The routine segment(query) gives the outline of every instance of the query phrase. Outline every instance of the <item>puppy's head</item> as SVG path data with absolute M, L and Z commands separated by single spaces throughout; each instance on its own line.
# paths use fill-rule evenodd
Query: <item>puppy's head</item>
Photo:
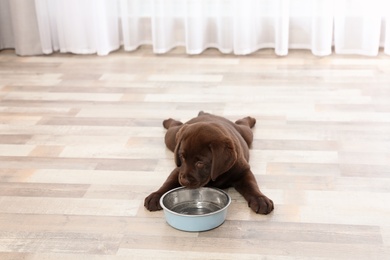
M 181 127 L 176 136 L 176 145 L 174 153 L 176 165 L 180 168 L 179 177 L 179 181 L 181 185 L 190 188 L 196 188 L 204 186 L 211 180 L 215 181 L 219 176 L 226 172 L 234 165 L 237 160 L 237 152 L 233 141 L 228 132 L 219 125 L 212 123 L 208 123 L 198 122 L 190 125 L 186 124 Z

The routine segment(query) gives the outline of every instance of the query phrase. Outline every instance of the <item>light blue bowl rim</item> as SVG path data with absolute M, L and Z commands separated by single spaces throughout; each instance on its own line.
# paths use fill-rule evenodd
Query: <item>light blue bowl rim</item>
M 201 187 L 196 189 L 209 189 L 218 191 L 224 194 L 228 199 L 228 201 L 226 205 L 222 208 L 216 211 L 211 212 L 206 214 L 198 215 L 193 215 L 181 214 L 176 212 L 169 209 L 163 204 L 163 200 L 165 197 L 166 196 L 172 192 L 182 189 L 189 189 L 185 187 L 179 187 L 171 190 L 170 190 L 164 194 L 163 195 L 160 199 L 160 204 L 163 209 L 171 214 L 183 217 L 196 218 L 200 218 L 208 216 L 216 215 L 221 212 L 226 210 L 229 206 L 231 203 L 231 197 L 224 191 L 220 189 L 212 187 Z

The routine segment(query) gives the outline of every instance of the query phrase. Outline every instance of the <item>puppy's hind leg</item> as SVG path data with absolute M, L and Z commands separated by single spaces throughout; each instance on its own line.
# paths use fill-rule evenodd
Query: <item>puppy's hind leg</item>
M 173 152 L 175 148 L 176 144 L 176 134 L 179 130 L 183 124 L 182 122 L 170 118 L 163 121 L 163 126 L 168 130 L 165 135 L 165 143 L 168 149 L 172 151 Z
M 250 147 L 253 141 L 253 133 L 251 129 L 256 123 L 256 119 L 248 116 L 248 117 L 243 118 L 236 121 L 235 123 L 235 127 L 239 132 L 244 139 L 248 146 L 249 147 Z
M 249 128 L 253 128 L 256 123 L 256 119 L 249 116 L 246 117 L 238 120 L 235 123 L 238 125 L 248 126 Z
M 167 119 L 163 121 L 163 125 L 165 129 L 169 129 L 170 127 L 179 126 L 183 124 L 183 123 L 177 120 L 170 118 L 168 119 Z
M 198 116 L 209 115 L 211 114 L 206 112 L 205 113 L 202 109 L 200 112 L 199 110 Z

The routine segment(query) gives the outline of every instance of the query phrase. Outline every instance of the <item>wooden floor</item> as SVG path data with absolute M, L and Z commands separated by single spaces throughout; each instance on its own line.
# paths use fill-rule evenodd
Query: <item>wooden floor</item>
M 320 58 L 306 51 L 291 51 L 287 57 L 276 57 L 270 49 L 248 56 L 221 55 L 217 50 L 209 50 L 198 56 L 187 56 L 181 48 L 162 56 L 154 55 L 148 46 L 132 53 L 119 51 L 104 57 L 63 54 L 32 57 L 17 57 L 13 51 L 0 51 L 0 260 L 17 259 L 77 259 L 301 259 L 390 259 L 390 57 L 382 54 L 374 58 L 359 56 L 333 56 Z M 233 199 L 226 222 L 215 230 L 199 233 L 177 231 L 166 224 L 162 212 L 149 212 L 143 208 L 143 198 L 157 189 L 174 167 L 173 156 L 164 146 L 162 120 L 171 117 L 185 121 L 197 115 L 200 109 L 235 120 L 248 115 L 255 117 L 258 122 L 254 130 L 255 139 L 251 153 L 251 164 L 262 191 L 275 202 L 275 211 L 268 216 L 257 215 L 250 211 L 242 197 L 234 189 L 227 190 Z

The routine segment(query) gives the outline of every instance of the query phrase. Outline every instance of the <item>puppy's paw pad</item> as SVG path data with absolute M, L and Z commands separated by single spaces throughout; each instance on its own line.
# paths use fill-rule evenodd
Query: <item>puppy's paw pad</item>
M 248 116 L 247 117 L 237 120 L 235 123 L 239 125 L 245 125 L 251 128 L 256 124 L 256 119 L 252 117 Z
M 159 193 L 154 192 L 149 195 L 149 196 L 145 198 L 144 204 L 145 208 L 146 208 L 150 211 L 154 211 L 161 210 L 162 208 L 159 201 L 162 195 Z
M 274 209 L 274 202 L 265 196 L 260 196 L 258 197 L 254 197 L 248 202 L 248 206 L 255 212 L 258 214 L 267 214 L 271 213 Z
M 175 120 L 171 118 L 170 118 L 168 119 L 167 119 L 163 121 L 163 125 L 165 129 L 169 129 L 170 127 L 182 125 L 182 122 Z
M 250 128 L 252 128 L 256 123 L 256 119 L 252 117 L 248 116 L 249 117 L 246 117 L 249 123 Z

